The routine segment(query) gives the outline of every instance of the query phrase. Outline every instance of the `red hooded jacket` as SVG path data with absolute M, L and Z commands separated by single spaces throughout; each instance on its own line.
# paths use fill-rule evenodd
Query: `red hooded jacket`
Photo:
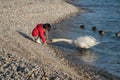
M 42 24 L 38 24 L 33 30 L 32 32 L 32 36 L 36 37 L 39 36 L 43 42 L 46 42 L 46 40 L 44 36 L 45 34 L 45 32 Z

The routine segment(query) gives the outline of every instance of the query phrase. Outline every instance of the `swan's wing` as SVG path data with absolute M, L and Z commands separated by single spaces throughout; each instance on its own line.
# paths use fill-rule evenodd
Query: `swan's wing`
M 78 37 L 76 41 L 75 39 L 75 42 L 74 42 L 77 47 L 85 48 L 89 48 L 94 46 L 100 43 L 93 37 L 91 36 L 80 36 L 82 37 Z

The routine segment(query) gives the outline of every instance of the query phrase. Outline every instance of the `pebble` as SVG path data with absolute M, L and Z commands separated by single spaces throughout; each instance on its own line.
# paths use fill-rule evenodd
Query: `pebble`
M 60 71 L 56 73 L 56 70 L 55 72 L 51 72 L 54 74 L 49 73 L 51 74 L 47 74 L 46 76 L 45 72 L 46 73 L 43 66 L 39 66 L 33 63 L 33 64 L 28 62 L 24 59 L 20 57 L 18 58 L 19 57 L 10 53 L 6 54 L 7 53 L 2 53 L 0 56 L 0 80 L 27 80 L 25 79 L 30 80 L 51 80 L 54 75 L 56 75 L 54 78 L 54 80 L 67 80 L 72 79 L 71 77 L 62 71 Z M 14 57 L 14 61 L 13 59 Z

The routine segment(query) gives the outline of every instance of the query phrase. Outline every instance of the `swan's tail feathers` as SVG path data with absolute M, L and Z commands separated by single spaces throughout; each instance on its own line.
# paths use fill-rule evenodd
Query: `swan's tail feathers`
M 94 46 L 100 43 L 93 37 L 91 36 L 80 36 L 82 37 L 78 37 L 77 40 L 74 41 L 75 45 L 82 48 L 86 48 L 86 49 Z
M 52 43 L 59 42 L 66 42 L 70 44 L 74 43 L 73 42 L 73 40 L 61 38 L 57 39 L 52 39 Z

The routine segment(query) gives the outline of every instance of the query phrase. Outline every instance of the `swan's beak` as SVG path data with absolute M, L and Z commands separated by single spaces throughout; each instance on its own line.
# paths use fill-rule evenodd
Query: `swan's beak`
M 50 41 L 47 41 L 47 43 L 52 43 L 52 40 L 48 40 Z

